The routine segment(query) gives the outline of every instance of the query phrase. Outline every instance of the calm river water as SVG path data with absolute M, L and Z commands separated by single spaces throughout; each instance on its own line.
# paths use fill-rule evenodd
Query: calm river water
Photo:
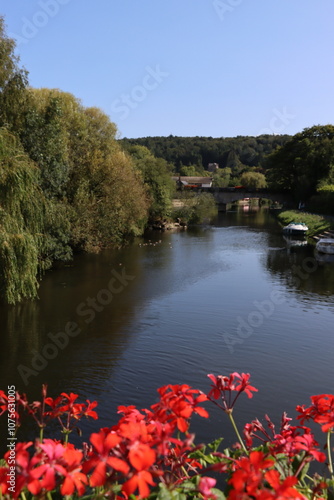
M 109 426 L 117 421 L 116 409 L 119 404 L 134 404 L 141 408 L 156 402 L 156 388 L 166 384 L 186 383 L 204 390 L 209 388 L 208 373 L 225 374 L 235 371 L 251 373 L 253 383 L 260 391 L 251 399 L 241 397 L 235 415 L 240 424 L 267 413 L 278 423 L 284 409 L 293 416 L 296 404 L 308 404 L 310 395 L 334 391 L 334 263 L 317 262 L 312 246 L 292 246 L 284 240 L 279 225 L 265 210 L 253 213 L 230 212 L 220 215 L 214 226 L 174 233 L 151 233 L 122 250 L 105 252 L 99 255 L 80 255 L 69 266 L 47 273 L 40 284 L 40 301 L 7 308 L 1 306 L 0 371 L 1 388 L 14 384 L 31 398 L 39 397 L 42 383 L 48 383 L 50 395 L 73 391 L 99 403 L 99 422 L 84 423 L 84 436 L 101 426 Z M 223 435 L 227 438 L 226 442 L 235 441 L 224 415 L 212 407 L 209 421 L 196 417 L 193 428 L 201 442 Z M 72 335 L 65 347 L 55 347 L 55 341 L 66 343 L 62 334 L 67 329 Z

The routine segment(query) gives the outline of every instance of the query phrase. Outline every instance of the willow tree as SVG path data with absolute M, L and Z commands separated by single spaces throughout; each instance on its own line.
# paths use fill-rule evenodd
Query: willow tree
M 19 67 L 19 58 L 15 54 L 15 41 L 6 35 L 5 28 L 4 18 L 0 15 L 0 127 L 6 126 L 12 129 L 16 128 L 20 120 L 22 105 L 25 99 L 25 89 L 28 82 L 27 75 L 27 71 Z
M 9 303 L 13 304 L 25 298 L 36 298 L 38 288 L 38 274 L 41 267 L 39 259 L 43 245 L 43 236 L 42 232 L 44 227 L 45 207 L 44 198 L 38 186 L 38 169 L 24 152 L 17 139 L 5 129 L 0 129 L 0 297 Z

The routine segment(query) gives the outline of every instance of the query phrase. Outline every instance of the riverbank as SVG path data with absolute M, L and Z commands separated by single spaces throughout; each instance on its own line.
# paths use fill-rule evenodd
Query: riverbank
M 290 210 L 286 211 L 280 212 L 276 215 L 278 220 L 282 226 L 286 226 L 291 222 L 301 222 L 306 224 L 308 228 L 307 237 L 313 237 L 324 232 L 329 230 L 334 229 L 334 223 L 332 219 L 328 219 L 324 216 L 302 212 L 295 210 Z

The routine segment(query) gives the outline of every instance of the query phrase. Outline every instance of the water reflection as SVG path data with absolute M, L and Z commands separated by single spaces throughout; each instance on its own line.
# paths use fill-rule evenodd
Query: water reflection
M 2 385 L 13 384 L 35 397 L 39 393 L 41 384 L 47 382 L 51 391 L 63 391 L 65 384 L 69 390 L 87 392 L 87 380 L 89 380 L 88 390 L 95 394 L 100 391 L 101 381 L 111 378 L 112 372 L 136 331 L 136 326 L 132 331 L 131 326 L 141 314 L 142 305 L 161 296 L 186 287 L 218 269 L 214 262 L 207 262 L 205 266 L 198 267 L 198 261 L 210 251 L 212 232 L 205 227 L 192 229 L 186 234 L 181 232 L 173 235 L 152 232 L 122 250 L 106 251 L 98 255 L 78 255 L 72 265 L 56 269 L 46 274 L 41 284 L 38 301 L 25 303 L 14 307 L 1 306 L 0 311 L 4 332 L 0 339 L 0 378 Z M 107 292 L 112 273 L 121 276 L 121 283 L 116 284 L 117 293 L 113 293 L 110 301 Z M 69 324 L 75 325 L 80 334 L 70 338 L 69 343 L 63 340 L 64 331 Z M 53 344 L 59 336 L 59 343 L 66 343 L 65 348 L 58 347 L 58 355 L 53 356 L 52 347 L 48 350 L 45 346 Z M 41 358 L 45 349 L 49 356 L 45 367 Z M 141 327 L 149 326 L 151 320 L 147 319 Z M 191 245 L 194 238 L 197 245 Z
M 39 396 L 41 384 L 47 382 L 53 396 L 63 391 L 72 391 L 99 401 L 100 426 L 111 425 L 118 404 L 135 404 L 142 408 L 153 403 L 156 397 L 156 388 L 167 383 L 186 383 L 202 389 L 208 389 L 206 373 L 250 372 L 260 392 L 252 401 L 241 401 L 237 419 L 243 422 L 268 412 L 279 418 L 283 410 L 292 410 L 297 403 L 307 403 L 311 391 L 316 393 L 329 391 L 334 377 L 332 358 L 333 338 L 334 266 L 316 261 L 313 247 L 288 245 L 277 222 L 264 209 L 256 212 L 220 214 L 214 227 L 197 228 L 171 234 L 151 232 L 121 250 L 103 252 L 99 255 L 79 255 L 71 266 L 58 269 L 47 274 L 42 281 L 39 301 L 14 307 L 0 307 L 0 313 L 4 330 L 0 340 L 0 374 L 2 387 L 13 383 L 33 397 Z M 52 335 L 63 332 L 68 322 L 76 322 L 80 331 L 38 375 L 31 377 L 26 388 L 17 370 L 19 363 L 30 367 L 33 354 L 42 351 Z M 200 442 L 212 439 L 225 432 L 221 426 L 222 418 L 212 410 L 213 419 L 197 428 Z M 114 293 L 110 302 L 105 291 L 114 271 L 132 277 L 120 293 Z M 281 292 L 287 300 L 271 308 L 255 327 L 253 320 L 259 317 L 259 305 L 267 304 L 273 293 Z M 240 320 L 252 323 L 247 334 L 240 336 Z M 226 340 L 228 334 L 235 342 L 232 353 Z M 87 423 L 86 431 L 92 431 L 95 425 Z
M 306 243 L 302 245 L 298 244 L 292 245 L 288 244 L 286 248 L 276 249 L 269 249 L 266 258 L 266 266 L 273 275 L 278 275 L 284 284 L 299 294 L 313 294 L 326 297 L 334 295 L 334 268 L 333 261 L 325 259 L 319 259 L 314 250 L 314 245 Z
M 93 391 L 99 387 L 99 379 L 108 377 L 121 354 L 122 350 L 130 340 L 129 331 L 125 334 L 120 333 L 134 313 L 136 296 L 132 292 L 139 282 L 142 270 L 139 260 L 132 259 L 129 263 L 121 252 L 115 251 L 98 255 L 78 256 L 72 266 L 55 270 L 47 274 L 42 281 L 38 301 L 26 303 L 13 307 L 2 307 L 0 311 L 5 332 L 0 341 L 1 362 L 0 371 L 1 382 L 5 385 L 14 383 L 18 389 L 35 392 L 34 388 L 47 381 L 53 390 L 63 390 L 64 382 L 73 390 L 85 387 L 87 378 Z M 118 283 L 115 293 L 106 295 L 108 285 L 114 272 L 123 278 L 124 283 Z M 64 340 L 64 333 L 68 324 L 77 324 L 76 331 L 81 332 L 68 340 Z M 34 371 L 25 379 L 25 385 L 17 369 L 20 364 Z M 44 356 L 45 364 L 40 358 L 46 345 L 52 345 Z M 89 359 L 99 359 L 98 367 L 90 364 Z M 124 272 L 134 279 L 124 281 Z M 121 296 L 128 287 L 126 300 Z M 75 388 L 70 384 L 75 379 Z M 82 358 L 88 362 L 83 365 Z

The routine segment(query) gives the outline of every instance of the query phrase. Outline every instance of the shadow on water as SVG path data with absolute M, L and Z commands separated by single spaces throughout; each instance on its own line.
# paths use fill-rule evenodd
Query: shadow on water
M 264 265 L 272 275 L 276 275 L 289 289 L 301 295 L 310 294 L 315 294 L 318 298 L 334 296 L 334 259 L 323 258 L 316 253 L 313 244 L 307 244 L 303 245 L 298 241 L 293 245 L 289 244 L 281 249 L 269 249 L 265 259 Z
M 68 390 L 87 390 L 85 381 L 89 379 L 89 388 L 95 392 L 99 390 L 99 379 L 108 377 L 126 345 L 131 339 L 128 331 L 124 333 L 124 327 L 134 316 L 136 296 L 133 292 L 140 280 L 141 268 L 138 260 L 125 261 L 127 256 L 118 251 L 93 255 L 78 255 L 72 265 L 48 272 L 43 278 L 39 293 L 39 300 L 10 307 L 1 306 L 0 311 L 4 333 L 0 339 L 1 380 L 3 384 L 15 384 L 18 389 L 34 393 L 37 386 L 47 381 L 52 391 L 62 391 L 65 384 Z M 31 368 L 35 373 L 22 371 L 23 376 L 17 371 L 20 365 Z M 99 365 L 88 362 L 99 355 Z M 66 331 L 72 333 L 66 342 Z M 126 292 L 127 300 L 121 296 Z M 111 283 L 111 290 L 107 287 Z M 87 363 L 82 363 L 83 358 Z

